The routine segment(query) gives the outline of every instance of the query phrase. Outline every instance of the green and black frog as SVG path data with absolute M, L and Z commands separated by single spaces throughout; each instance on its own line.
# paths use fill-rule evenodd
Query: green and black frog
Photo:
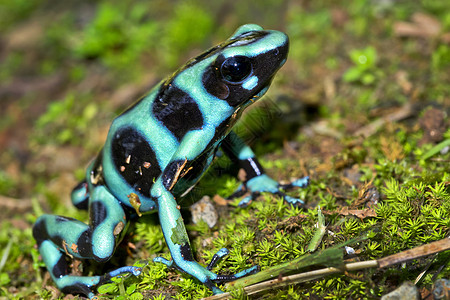
M 115 119 L 111 126 L 103 149 L 87 169 L 85 180 L 72 191 L 72 202 L 77 208 L 89 210 L 89 224 L 67 217 L 52 215 L 40 215 L 33 228 L 33 234 L 47 268 L 58 288 L 65 293 L 80 293 L 95 299 L 95 289 L 115 276 L 125 273 L 140 274 L 141 268 L 133 266 L 123 267 L 103 275 L 95 276 L 70 276 L 67 257 L 105 262 L 111 258 L 130 221 L 144 213 L 157 212 L 165 239 L 172 257 L 170 261 L 160 257 L 153 260 L 189 274 L 199 280 L 215 293 L 222 293 L 216 284 L 257 272 L 257 265 L 233 275 L 220 275 L 211 271 L 215 264 L 229 252 L 224 248 L 218 251 L 208 266 L 203 266 L 194 260 L 184 222 L 177 201 L 193 187 L 209 167 L 219 147 L 235 162 L 246 171 L 246 178 L 239 190 L 250 194 L 239 203 L 243 207 L 263 191 L 277 194 L 293 205 L 301 205 L 303 201 L 288 196 L 281 191 L 291 187 L 305 187 L 308 183 L 308 177 L 299 179 L 288 185 L 281 185 L 266 174 L 252 151 L 232 130 L 244 109 L 265 94 L 275 74 L 285 63 L 288 53 L 289 43 L 287 35 L 279 31 L 265 30 L 257 25 L 249 24 L 240 27 L 229 39 L 190 60 L 172 75 L 158 84 L 147 94 Z

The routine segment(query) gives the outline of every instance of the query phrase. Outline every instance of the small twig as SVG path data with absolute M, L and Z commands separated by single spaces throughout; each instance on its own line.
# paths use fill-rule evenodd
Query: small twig
M 391 265 L 418 258 L 450 249 L 450 238 L 444 238 L 444 239 L 427 244 L 420 246 L 407 250 L 401 252 L 378 260 L 380 269 Z
M 410 116 L 413 112 L 412 106 L 409 102 L 394 112 L 387 115 L 382 118 L 378 119 L 367 125 L 357 130 L 354 134 L 354 136 L 361 136 L 366 138 L 374 134 L 383 126 L 387 123 L 394 122 L 404 119 Z

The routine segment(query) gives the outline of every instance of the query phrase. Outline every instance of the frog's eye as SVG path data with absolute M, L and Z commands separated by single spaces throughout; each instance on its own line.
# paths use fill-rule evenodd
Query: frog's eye
M 238 83 L 242 81 L 250 75 L 252 71 L 252 67 L 251 60 L 244 56 L 235 56 L 227 59 L 223 62 L 220 68 L 220 72 L 223 78 L 227 81 L 231 83 Z

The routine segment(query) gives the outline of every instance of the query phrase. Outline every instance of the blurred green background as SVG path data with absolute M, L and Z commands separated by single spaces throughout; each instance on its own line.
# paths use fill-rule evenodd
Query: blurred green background
M 288 61 L 276 78 L 264 102 L 257 104 L 238 129 L 260 154 L 276 153 L 268 157 L 265 166 L 274 167 L 280 166 L 275 159 L 286 159 L 286 143 L 304 155 L 301 163 L 283 173 L 285 177 L 305 175 L 304 169 L 310 170 L 318 181 L 340 161 L 361 166 L 375 164 L 392 154 L 391 165 L 382 170 L 387 174 L 374 183 L 383 186 L 383 180 L 392 177 L 402 182 L 402 171 L 394 170 L 401 159 L 423 154 L 437 143 L 450 137 L 447 117 L 450 106 L 450 2 L 445 0 L 403 1 L 399 0 L 311 1 L 288 1 L 272 0 L 250 1 L 199 1 L 77 1 L 1 0 L 0 8 L 0 253 L 5 258 L 0 267 L 0 296 L 5 297 L 49 298 L 51 293 L 37 290 L 41 272 L 31 233 L 31 226 L 38 213 L 47 212 L 81 217 L 86 216 L 71 207 L 69 196 L 71 189 L 83 176 L 85 167 L 102 146 L 111 120 L 163 78 L 169 75 L 190 58 L 227 38 L 242 24 L 255 23 L 267 29 L 276 29 L 288 33 L 291 45 Z M 360 140 L 357 145 L 341 144 L 354 138 L 357 131 L 378 118 L 382 118 L 399 108 L 409 109 L 404 122 L 399 127 L 386 125 L 383 129 L 392 135 L 386 140 L 374 143 L 383 149 L 371 155 L 370 144 Z M 426 135 L 426 129 L 419 119 L 430 105 L 445 114 L 440 138 L 421 141 Z M 425 167 L 438 176 L 449 170 L 448 159 L 438 167 Z M 359 181 L 371 178 L 368 166 Z M 316 204 L 322 198 L 313 193 L 311 197 Z M 395 146 L 400 147 L 402 155 L 395 156 Z M 215 192 L 227 196 L 217 190 L 206 189 L 212 196 Z M 308 145 L 308 149 L 298 150 L 301 143 Z M 403 170 L 421 167 L 406 165 Z M 315 135 L 321 135 L 331 138 L 326 140 Z M 224 182 L 223 190 L 231 189 Z

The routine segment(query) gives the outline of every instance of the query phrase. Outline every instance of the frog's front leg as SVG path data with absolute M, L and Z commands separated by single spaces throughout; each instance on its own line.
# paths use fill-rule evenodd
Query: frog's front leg
M 98 186 L 91 192 L 89 202 L 90 221 L 89 225 L 72 218 L 52 215 L 43 215 L 39 217 L 33 228 L 33 235 L 36 240 L 42 257 L 52 278 L 60 290 L 65 293 L 76 294 L 80 293 L 86 295 L 90 298 L 94 298 L 93 288 L 106 282 L 111 278 L 123 273 L 132 273 L 136 275 L 140 274 L 140 269 L 136 267 L 124 267 L 101 276 L 77 276 L 69 275 L 69 269 L 65 256 L 81 259 L 93 259 L 99 262 L 103 262 L 109 260 L 113 254 L 116 246 L 121 237 L 121 233 L 126 226 L 127 222 L 124 210 L 115 197 L 103 186 Z
M 185 227 L 183 219 L 180 212 L 180 208 L 171 192 L 173 185 L 177 179 L 176 177 L 187 163 L 180 161 L 177 163 L 171 163 L 164 171 L 152 187 L 151 192 L 152 197 L 157 200 L 158 213 L 164 236 L 172 257 L 171 262 L 165 259 L 160 257 L 154 259 L 155 262 L 160 262 L 165 264 L 169 267 L 174 267 L 193 276 L 212 290 L 214 294 L 223 293 L 215 284 L 220 282 L 231 281 L 244 276 L 257 272 L 259 268 L 255 266 L 233 275 L 219 275 L 211 271 L 212 267 L 222 258 L 228 254 L 228 250 L 223 248 L 213 257 L 208 267 L 204 267 L 194 260 L 188 236 Z
M 303 200 L 286 195 L 282 190 L 289 189 L 296 187 L 306 187 L 309 183 L 309 177 L 307 176 L 296 180 L 291 183 L 283 185 L 274 180 L 267 175 L 255 156 L 252 150 L 232 130 L 229 135 L 224 140 L 222 144 L 223 149 L 233 162 L 237 162 L 245 170 L 246 176 L 245 181 L 230 198 L 242 196 L 249 191 L 250 195 L 246 196 L 240 201 L 239 206 L 244 207 L 248 205 L 253 200 L 262 192 L 268 192 L 280 196 L 287 202 L 293 205 L 300 206 L 304 204 Z

